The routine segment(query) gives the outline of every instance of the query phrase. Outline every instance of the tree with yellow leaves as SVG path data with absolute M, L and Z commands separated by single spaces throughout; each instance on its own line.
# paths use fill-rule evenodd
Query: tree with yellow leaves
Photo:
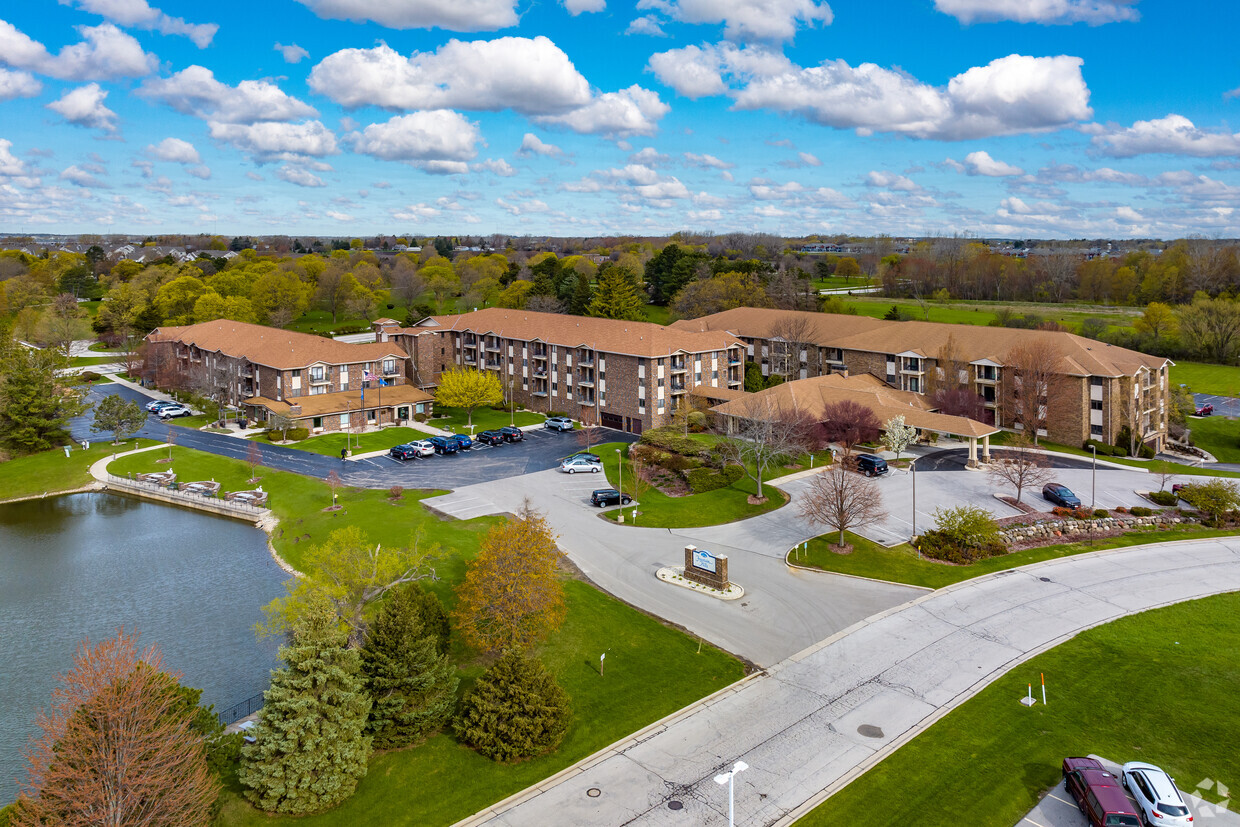
M 439 385 L 435 392 L 436 402 L 442 406 L 467 409 L 468 423 L 472 426 L 472 411 L 478 407 L 497 404 L 503 401 L 503 391 L 497 372 L 463 369 L 449 369 L 442 374 Z

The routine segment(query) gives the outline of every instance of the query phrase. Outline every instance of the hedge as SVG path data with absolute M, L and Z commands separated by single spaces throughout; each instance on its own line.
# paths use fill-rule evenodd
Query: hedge
M 1149 499 L 1160 506 L 1173 506 L 1177 504 L 1179 498 L 1175 493 L 1167 491 L 1157 491 L 1148 493 Z
M 708 467 L 692 469 L 684 473 L 684 477 L 694 493 L 702 493 L 730 486 L 737 482 L 744 474 L 744 469 L 738 465 L 728 465 L 721 472 Z
M 287 441 L 301 441 L 309 437 L 310 433 L 309 429 L 305 428 L 290 428 L 287 432 Z M 264 435 L 267 440 L 271 442 L 281 441 L 284 437 L 282 432 L 278 430 L 269 430 Z

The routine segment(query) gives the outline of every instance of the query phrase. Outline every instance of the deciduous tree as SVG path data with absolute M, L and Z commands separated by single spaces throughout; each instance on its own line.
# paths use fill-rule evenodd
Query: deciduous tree
M 885 447 L 896 454 L 897 461 L 902 452 L 917 439 L 917 429 L 911 426 L 907 426 L 903 415 L 898 415 L 888 420 L 883 426 L 882 441 Z
M 1010 446 L 996 452 L 987 466 L 987 472 L 996 485 L 1011 484 L 1015 489 L 1018 503 L 1025 488 L 1045 483 L 1051 476 L 1050 464 L 1044 455 L 1035 450 L 1026 436 L 1022 435 L 1013 440 Z
M 881 427 L 876 415 L 871 408 L 851 400 L 844 400 L 827 404 L 823 410 L 823 429 L 827 441 L 839 443 L 844 449 L 845 457 L 850 456 L 855 446 L 860 443 L 873 441 L 878 438 Z
M 114 444 L 122 442 L 142 428 L 147 419 L 147 414 L 137 402 L 127 400 L 119 395 L 109 393 L 95 405 L 94 414 L 91 430 L 97 432 L 112 432 Z
M 877 485 L 866 477 L 845 470 L 843 463 L 838 464 L 814 476 L 801 498 L 801 515 L 811 522 L 827 526 L 839 532 L 839 547 L 845 547 L 845 532 L 884 519 L 887 515 L 882 506 L 882 495 Z
M 247 449 L 246 462 L 250 469 L 250 474 L 249 483 L 255 483 L 260 479 L 258 476 L 258 470 L 262 463 L 262 452 L 257 443 L 251 440 Z
M 1194 352 L 1213 362 L 1224 364 L 1229 362 L 1240 346 L 1240 304 L 1225 298 L 1212 299 L 1207 297 L 1197 297 L 1190 306 L 1180 308 L 1179 323 L 1182 342 Z
M 506 653 L 480 678 L 462 704 L 461 713 L 455 725 L 458 737 L 484 755 L 498 761 L 509 761 L 531 757 L 553 751 L 562 741 L 571 719 L 570 698 L 541 663 L 514 650 Z
M 728 419 L 728 438 L 718 444 L 726 461 L 739 465 L 745 469 L 746 475 L 755 482 L 757 499 L 764 502 L 763 482 L 767 469 L 778 464 L 791 455 L 797 453 L 799 448 L 794 439 L 781 424 L 783 411 L 769 397 L 757 396 L 739 400 L 738 411 Z
M 458 627 L 469 644 L 490 653 L 502 652 L 511 648 L 531 646 L 559 627 L 566 615 L 564 590 L 558 569 L 561 553 L 556 545 L 556 539 L 544 517 L 526 505 L 516 519 L 492 528 L 482 542 L 479 553 L 467 566 L 465 579 L 457 588 L 458 603 L 453 614 Z
M 310 606 L 292 629 L 292 643 L 279 649 L 285 668 L 273 671 L 271 686 L 264 694 L 263 712 L 254 734 L 256 742 L 243 748 L 239 780 L 248 799 L 259 808 L 271 812 L 299 815 L 321 812 L 349 798 L 366 772 L 372 740 L 364 731 L 372 705 L 361 675 L 359 652 L 346 646 L 346 637 L 332 608 L 322 600 Z
M 467 409 L 468 424 L 472 426 L 472 412 L 478 407 L 497 404 L 503 401 L 503 390 L 496 372 L 461 368 L 454 368 L 442 373 L 439 385 L 435 393 L 436 401 L 439 405 Z
M 1058 409 L 1066 394 L 1066 377 L 1060 370 L 1061 354 L 1059 348 L 1047 333 L 1022 341 L 1005 356 L 1003 390 L 1005 414 L 1010 417 L 1036 445 L 1041 430 L 1046 428 L 1050 411 Z
M 27 752 L 28 772 L 9 823 L 17 827 L 58 824 L 152 825 L 208 825 L 219 788 L 207 765 L 205 743 L 195 728 L 198 709 L 180 690 L 176 676 L 164 671 L 162 657 L 155 647 L 139 652 L 137 636 L 123 632 L 92 647 L 87 641 L 80 645 L 71 670 L 60 677 L 49 708 L 35 718 L 39 732 Z

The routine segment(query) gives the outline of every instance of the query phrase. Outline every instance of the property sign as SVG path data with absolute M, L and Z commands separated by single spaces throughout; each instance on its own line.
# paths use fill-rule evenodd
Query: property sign
M 695 568 L 714 573 L 716 572 L 716 557 L 708 551 L 702 550 L 694 550 L 692 553 L 692 561 Z

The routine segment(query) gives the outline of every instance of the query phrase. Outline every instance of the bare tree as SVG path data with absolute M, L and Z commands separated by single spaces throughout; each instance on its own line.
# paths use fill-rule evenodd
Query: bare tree
M 798 378 L 802 363 L 801 353 L 805 350 L 807 366 L 809 349 L 817 347 L 812 341 L 813 323 L 809 314 L 789 312 L 782 315 L 772 327 L 769 340 L 771 372 L 782 376 L 788 381 Z
M 1049 461 L 1044 455 L 1036 451 L 1028 439 L 1022 435 L 1009 447 L 997 452 L 987 467 L 987 472 L 996 485 L 1010 484 L 1015 488 L 1017 502 L 1021 501 L 1022 492 L 1025 488 L 1042 484 L 1049 480 L 1052 473 Z
M 1036 444 L 1040 430 L 1046 428 L 1050 411 L 1058 408 L 1067 392 L 1066 376 L 1060 372 L 1061 353 L 1049 335 L 1040 335 L 1018 343 L 1007 355 L 1003 386 L 1005 414 Z
M 740 465 L 755 483 L 758 501 L 764 502 L 763 481 L 766 470 L 797 452 L 797 446 L 789 440 L 789 436 L 781 423 L 781 410 L 769 397 L 757 396 L 740 400 L 740 412 L 729 419 L 728 426 L 729 438 L 719 444 L 726 461 Z
M 590 406 L 582 405 L 579 420 L 583 427 L 575 432 L 578 445 L 588 452 L 593 448 L 595 434 L 594 427 L 596 423 L 596 412 L 594 408 Z
M 250 479 L 247 481 L 252 484 L 258 482 L 261 478 L 257 476 L 257 472 L 262 463 L 262 455 L 261 450 L 256 442 L 249 440 L 249 446 L 247 450 L 246 461 L 250 468 Z
M 839 532 L 839 547 L 845 547 L 845 532 L 883 519 L 888 515 L 882 505 L 881 491 L 874 482 L 858 474 L 848 472 L 841 463 L 815 476 L 801 497 L 800 512 L 803 517 L 813 523 L 827 526 Z
M 325 482 L 332 493 L 332 509 L 336 508 L 337 490 L 344 485 L 342 478 L 334 469 L 325 477 Z
M 852 400 L 845 400 L 825 405 L 822 426 L 826 442 L 837 442 L 844 448 L 845 456 L 850 456 L 854 447 L 859 443 L 872 441 L 878 438 L 881 426 L 874 412 L 868 407 Z

